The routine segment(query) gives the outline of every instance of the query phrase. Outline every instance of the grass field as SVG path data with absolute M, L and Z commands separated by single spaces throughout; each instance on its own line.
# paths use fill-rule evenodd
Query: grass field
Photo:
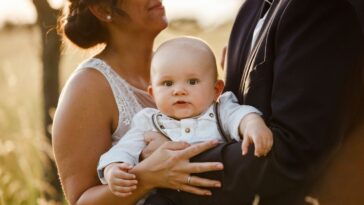
M 40 60 L 41 52 L 41 42 L 39 33 L 36 27 L 13 28 L 0 30 L 0 91 L 1 95 L 0 100 L 0 205 L 14 205 L 53 204 L 46 201 L 43 196 L 45 191 L 51 191 L 51 189 L 42 178 L 43 167 L 46 167 L 46 154 L 52 156 L 51 147 L 47 142 L 42 132 L 41 93 L 41 64 Z M 165 40 L 176 36 L 185 35 L 190 35 L 200 37 L 209 43 L 213 49 L 219 62 L 223 46 L 227 43 L 229 33 L 231 29 L 231 23 L 218 27 L 207 30 L 201 30 L 197 25 L 190 22 L 180 22 L 172 23 L 169 29 L 162 32 L 156 41 L 156 46 Z M 92 55 L 92 51 L 82 51 L 70 45 L 66 45 L 62 55 L 61 68 L 61 81 L 61 86 L 80 61 Z

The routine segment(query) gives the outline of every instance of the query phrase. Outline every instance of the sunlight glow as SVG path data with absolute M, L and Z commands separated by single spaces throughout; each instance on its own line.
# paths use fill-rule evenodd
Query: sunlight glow
M 178 19 L 185 19 L 196 20 L 198 24 L 204 28 L 214 27 L 225 23 L 228 21 L 233 20 L 240 6 L 244 0 L 162 0 L 166 8 L 167 18 L 171 21 Z M 13 24 L 33 24 L 36 20 L 36 12 L 31 0 L 0 0 L 0 26 L 1 28 L 5 21 Z M 53 8 L 60 8 L 65 4 L 65 0 L 48 0 Z
M 36 12 L 30 0 L 1 0 L 0 3 L 0 27 L 2 27 L 5 22 L 8 22 L 14 24 L 27 24 L 34 23 L 36 20 Z
M 164 0 L 163 3 L 165 6 L 168 20 L 172 21 L 178 19 L 189 19 L 196 20 L 198 24 L 204 28 L 218 26 L 227 22 L 234 19 L 236 14 L 238 10 L 242 4 L 243 0 L 182 0 L 184 1 L 176 0 Z
M 36 19 L 36 11 L 31 0 L 0 0 L 0 28 L 5 24 L 3 23 L 8 22 L 12 24 L 31 24 L 35 23 Z M 65 2 L 65 0 L 49 0 L 50 5 L 54 8 L 59 8 L 63 6 Z

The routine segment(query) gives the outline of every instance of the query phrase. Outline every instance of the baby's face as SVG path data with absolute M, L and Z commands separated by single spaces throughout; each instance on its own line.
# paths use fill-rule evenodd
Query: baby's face
M 221 81 L 216 82 L 215 69 L 207 60 L 202 57 L 197 60 L 194 59 L 189 61 L 182 60 L 184 56 L 179 56 L 182 58 L 168 58 L 168 56 L 164 56 L 165 58 L 153 60 L 152 67 L 152 88 L 150 91 L 154 97 L 158 109 L 163 113 L 175 119 L 181 119 L 188 118 L 200 115 L 203 112 L 216 100 L 220 93 L 223 86 L 217 87 Z

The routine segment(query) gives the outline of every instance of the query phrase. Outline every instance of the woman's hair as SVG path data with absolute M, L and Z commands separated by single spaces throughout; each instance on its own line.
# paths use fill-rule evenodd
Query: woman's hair
M 95 17 L 90 11 L 88 7 L 89 5 L 98 3 L 103 2 L 110 2 L 110 6 L 115 6 L 116 0 L 68 0 L 69 4 L 68 11 L 65 12 L 59 20 L 58 25 L 58 30 L 59 34 L 65 36 L 72 42 L 78 46 L 85 49 L 90 48 L 98 44 L 102 43 L 106 43 L 108 40 L 108 32 L 104 25 L 102 24 L 100 20 Z

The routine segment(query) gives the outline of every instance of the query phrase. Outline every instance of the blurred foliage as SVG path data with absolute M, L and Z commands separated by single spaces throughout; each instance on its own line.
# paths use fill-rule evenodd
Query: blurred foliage
M 5 34 L 0 34 L 0 42 L 8 49 L 1 49 L 0 54 L 0 92 L 2 97 L 0 99 L 0 205 L 21 205 L 44 204 L 43 194 L 47 192 L 52 192 L 52 188 L 43 180 L 44 171 L 47 167 L 46 160 L 46 155 L 52 156 L 51 151 L 51 147 L 46 141 L 42 133 L 41 124 L 40 93 L 38 90 L 38 86 L 40 75 L 37 68 L 28 66 L 37 59 L 29 59 L 33 56 L 26 57 L 22 54 L 28 55 L 28 53 L 37 53 L 37 47 L 31 47 L 35 44 L 21 44 L 25 41 L 30 39 L 22 39 L 23 35 L 33 34 L 31 30 L 27 27 L 22 35 L 16 35 L 8 39 L 8 35 L 18 31 L 12 30 Z M 10 53 L 8 51 L 18 51 Z

